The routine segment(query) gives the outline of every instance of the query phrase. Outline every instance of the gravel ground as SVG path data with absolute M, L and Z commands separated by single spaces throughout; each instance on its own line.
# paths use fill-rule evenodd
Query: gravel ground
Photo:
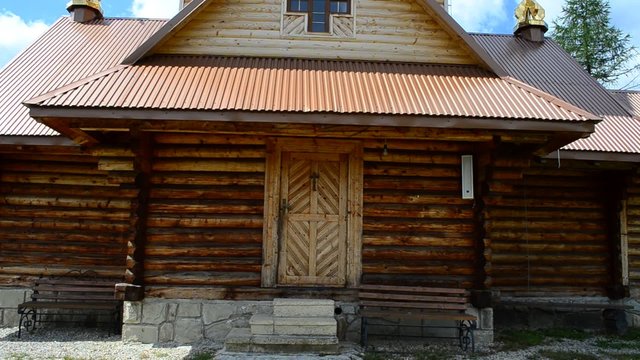
M 255 356 L 244 354 L 225 353 L 220 348 L 220 344 L 209 342 L 202 342 L 192 346 L 164 345 L 153 345 L 122 342 L 118 335 L 110 335 L 104 330 L 73 328 L 41 329 L 33 334 L 24 334 L 21 339 L 17 339 L 17 328 L 0 328 L 0 359 L 27 360 L 43 359 L 80 360 L 88 360 L 161 359 L 165 360 L 178 359 L 191 359 L 244 360 L 248 359 L 265 360 L 356 360 L 364 358 L 357 345 L 344 345 L 342 354 L 338 356 L 310 356 L 306 355 L 276 356 Z M 491 347 L 478 349 L 472 358 L 483 360 L 518 360 L 545 359 L 544 352 L 562 352 L 576 355 L 562 358 L 618 360 L 640 359 L 640 341 L 626 341 L 609 337 L 593 336 L 585 340 L 547 339 L 543 344 L 516 351 L 499 351 L 502 344 L 498 343 Z M 462 352 L 449 344 L 431 344 L 426 346 L 421 343 L 376 342 L 373 346 L 367 359 L 383 360 L 392 359 L 471 359 L 470 354 Z M 212 356 L 201 356 L 204 352 Z

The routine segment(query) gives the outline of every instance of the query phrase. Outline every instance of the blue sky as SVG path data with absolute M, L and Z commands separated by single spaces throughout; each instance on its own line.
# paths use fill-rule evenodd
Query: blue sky
M 7 62 L 44 32 L 56 19 L 67 14 L 66 9 L 67 0 L 0 0 L 0 67 L 4 66 Z M 520 0 L 449 0 L 451 14 L 466 30 L 472 32 L 511 33 L 514 23 L 513 10 Z M 173 16 L 178 10 L 180 0 L 101 0 L 106 17 L 134 17 L 167 18 Z M 631 34 L 635 46 L 640 49 L 640 26 L 636 10 L 639 0 L 610 0 L 613 24 L 626 33 Z M 550 25 L 560 14 L 564 0 L 537 0 L 547 11 L 547 21 Z M 619 88 L 625 87 L 639 72 L 611 86 Z M 636 62 L 640 63 L 640 56 Z M 639 79 L 633 83 L 640 83 Z

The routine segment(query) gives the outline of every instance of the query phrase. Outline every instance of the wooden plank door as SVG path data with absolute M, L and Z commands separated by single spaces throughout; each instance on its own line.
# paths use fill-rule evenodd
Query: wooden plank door
M 346 282 L 347 209 L 348 191 L 348 155 L 335 153 L 282 152 L 280 215 L 280 247 L 278 274 L 278 282 L 282 285 L 294 285 L 307 286 L 311 285 L 344 286 Z

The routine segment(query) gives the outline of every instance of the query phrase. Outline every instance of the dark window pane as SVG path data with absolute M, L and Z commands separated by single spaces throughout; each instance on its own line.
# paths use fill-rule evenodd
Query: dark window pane
M 326 7 L 326 2 L 321 0 L 313 0 L 313 11 L 316 12 L 323 12 L 324 14 Z
M 340 14 L 348 13 L 348 1 L 342 0 L 332 0 L 330 5 L 331 11 L 331 13 L 342 13 Z
M 297 12 L 306 12 L 308 9 L 308 0 L 291 0 L 291 6 L 288 11 Z

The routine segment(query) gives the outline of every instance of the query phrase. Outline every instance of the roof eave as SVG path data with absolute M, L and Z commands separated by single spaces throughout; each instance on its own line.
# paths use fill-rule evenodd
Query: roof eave
M 560 153 L 560 160 L 600 161 L 605 162 L 619 162 L 640 163 L 640 154 L 636 153 L 605 152 L 603 151 L 590 151 L 568 150 L 558 150 Z M 557 159 L 559 154 L 555 151 L 543 156 L 543 158 L 550 159 Z
M 165 121 L 204 122 L 240 122 L 331 125 L 384 126 L 461 129 L 479 130 L 526 131 L 562 132 L 575 140 L 594 132 L 596 121 L 591 120 L 579 121 L 558 121 L 531 119 L 476 118 L 437 116 L 351 113 L 295 112 L 231 111 L 167 110 L 141 109 L 111 109 L 48 107 L 29 104 L 30 115 L 38 121 L 59 131 L 59 122 L 63 119 L 75 119 L 77 127 L 96 128 L 100 126 L 110 129 L 127 129 L 149 123 L 150 121 L 159 122 Z

